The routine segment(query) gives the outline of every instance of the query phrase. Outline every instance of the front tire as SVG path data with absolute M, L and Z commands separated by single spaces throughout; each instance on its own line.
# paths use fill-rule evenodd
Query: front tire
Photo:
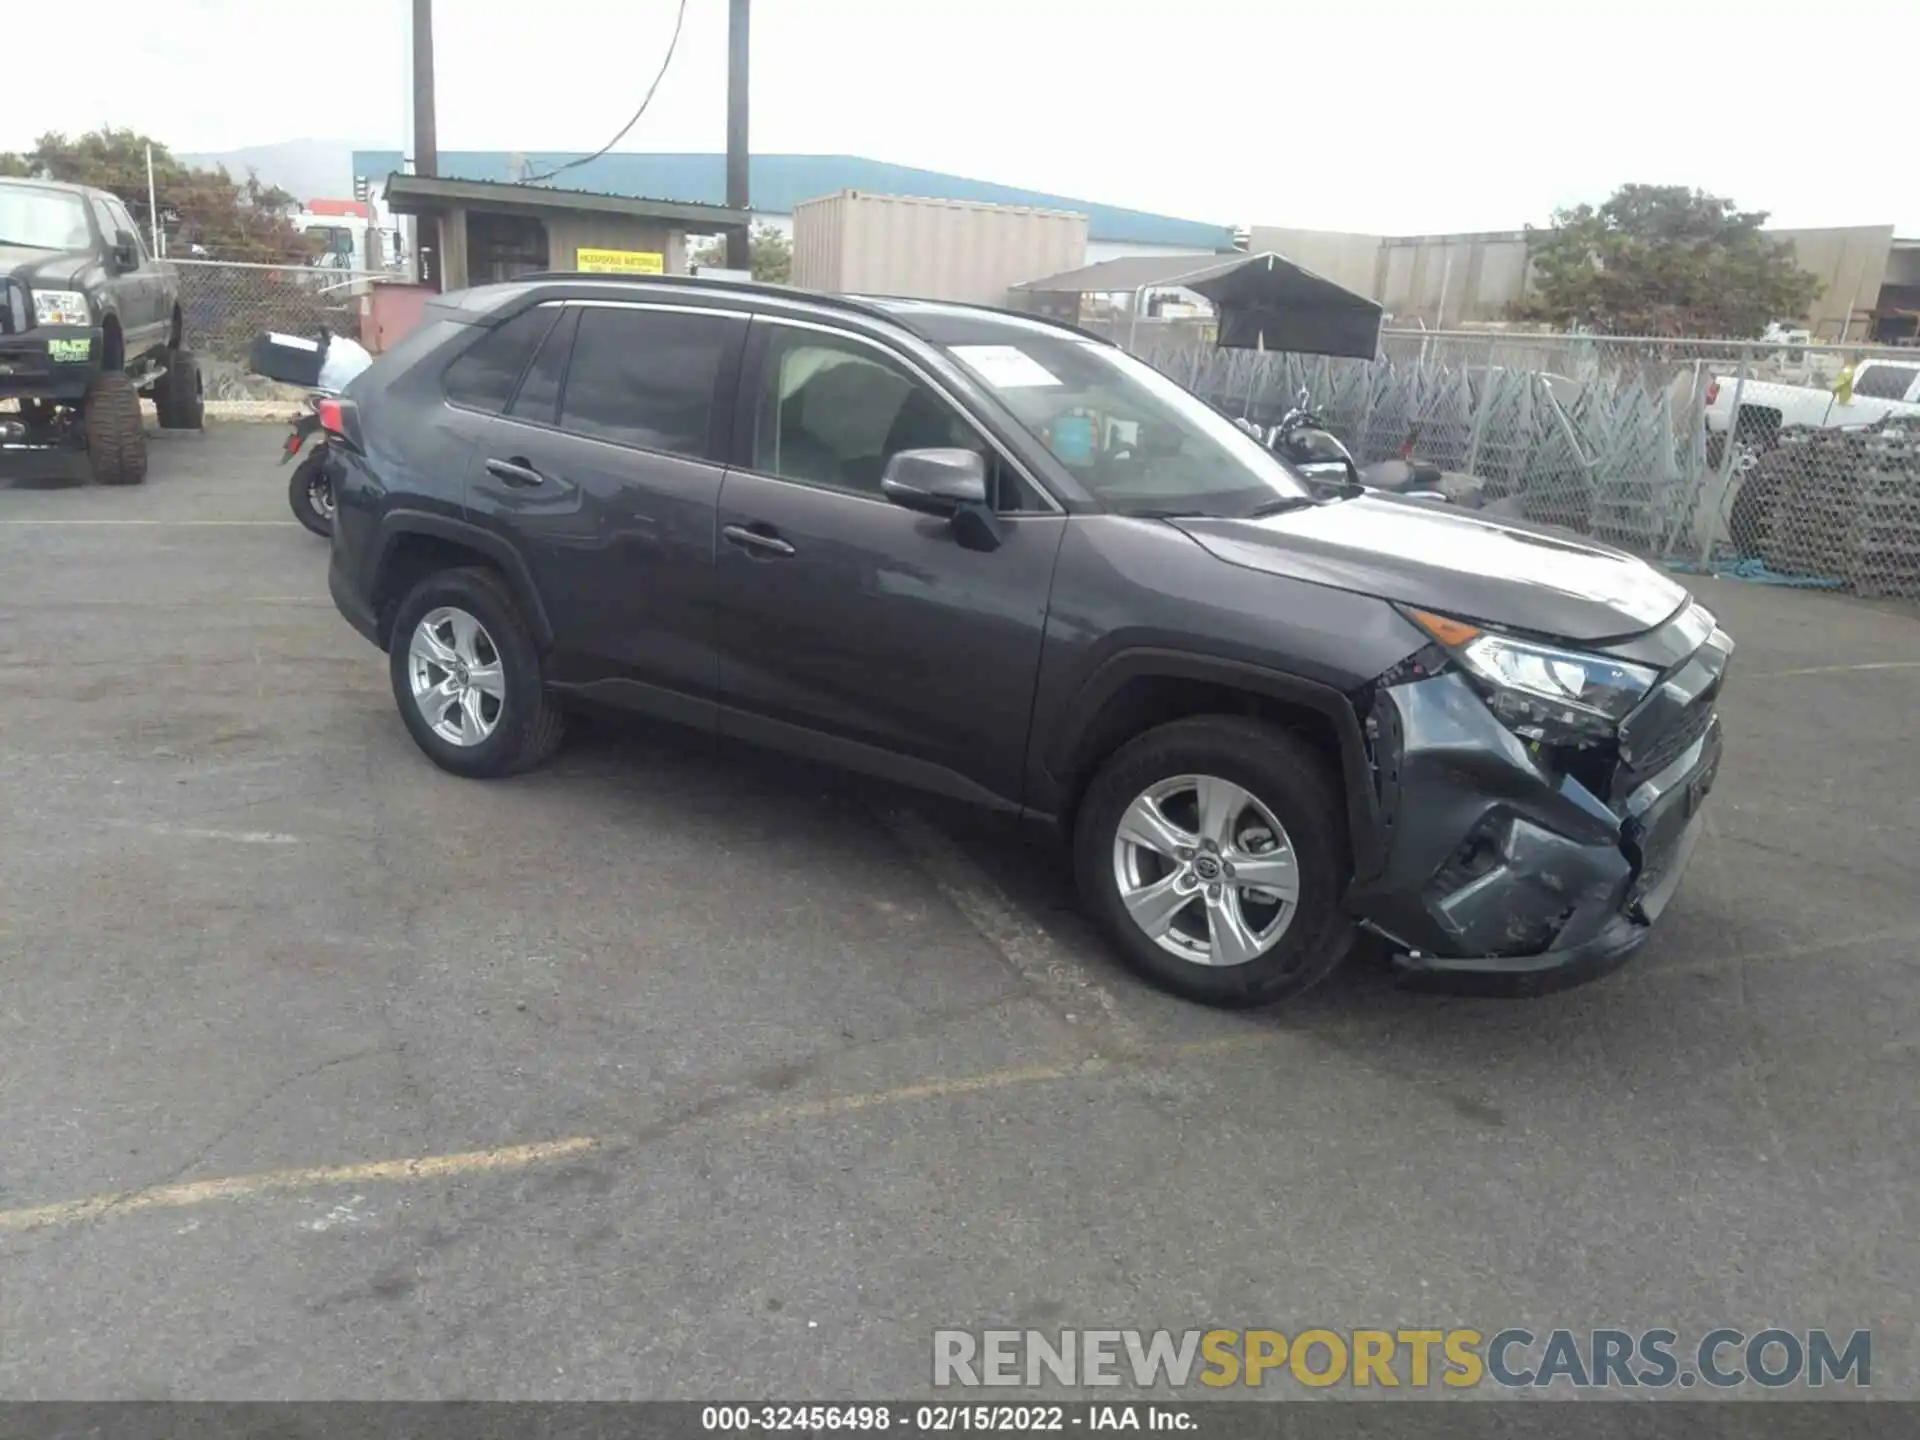
M 496 572 L 482 568 L 465 568 L 433 574 L 417 584 L 398 607 L 388 642 L 391 683 L 402 717 L 417 744 L 441 769 L 470 778 L 498 778 L 532 768 L 551 756 L 564 736 L 564 717 L 544 686 L 537 648 L 512 596 Z
M 292 512 L 302 525 L 312 533 L 323 538 L 332 536 L 334 509 L 332 485 L 326 470 L 327 451 L 323 445 L 308 454 L 295 469 L 289 485 L 289 502 Z
M 1277 726 L 1241 717 L 1215 716 L 1173 722 L 1135 738 L 1108 760 L 1088 788 L 1075 829 L 1075 862 L 1079 888 L 1095 921 L 1125 962 L 1153 984 L 1186 998 L 1231 1009 L 1270 1004 L 1298 994 L 1326 976 L 1349 952 L 1354 932 L 1339 903 L 1351 869 L 1341 803 L 1323 760 L 1291 733 Z
M 89 464 L 95 480 L 102 485 L 133 485 L 142 483 L 146 477 L 148 456 L 139 396 L 131 379 L 122 371 L 106 371 L 94 378 L 83 403 L 83 420 Z

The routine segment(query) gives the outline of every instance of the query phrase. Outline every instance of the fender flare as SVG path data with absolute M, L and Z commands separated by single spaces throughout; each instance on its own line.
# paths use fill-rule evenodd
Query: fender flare
M 1337 738 L 1341 763 L 1340 787 L 1345 798 L 1356 874 L 1367 875 L 1377 865 L 1382 848 L 1378 797 L 1371 782 L 1372 762 L 1358 716 L 1350 697 L 1334 686 L 1250 662 L 1192 652 L 1143 646 L 1125 648 L 1102 661 L 1074 692 L 1053 735 L 1046 738 L 1041 760 L 1049 776 L 1062 785 L 1080 769 L 1095 719 L 1123 686 L 1137 679 L 1183 679 L 1216 684 L 1257 694 L 1311 711 L 1328 721 Z
M 377 594 L 395 551 L 408 535 L 430 536 L 471 549 L 496 562 L 503 571 L 541 650 L 550 650 L 554 642 L 553 628 L 524 559 L 511 543 L 493 531 L 454 517 L 421 510 L 394 508 L 385 512 L 379 520 L 372 591 Z

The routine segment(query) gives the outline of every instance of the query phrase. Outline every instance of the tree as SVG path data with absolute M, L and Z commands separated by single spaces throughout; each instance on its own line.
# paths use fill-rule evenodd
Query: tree
M 791 239 L 777 227 L 763 224 L 752 227 L 749 243 L 751 272 L 754 280 L 769 283 L 787 284 L 791 281 L 793 255 Z M 690 256 L 692 263 L 705 267 L 725 267 L 727 263 L 725 238 L 714 238 L 697 247 Z
M 1767 213 L 1737 211 L 1731 201 L 1682 186 L 1625 185 L 1598 208 L 1585 204 L 1555 213 L 1551 229 L 1528 228 L 1528 248 L 1533 267 L 1532 294 L 1515 307 L 1518 317 L 1599 333 L 1744 338 L 1759 336 L 1771 321 L 1804 318 L 1821 290 L 1819 278 L 1798 266 L 1791 243 L 1774 240 L 1761 230 Z
M 178 251 L 198 243 L 210 258 L 271 263 L 306 259 L 307 245 L 287 218 L 299 203 L 289 192 L 261 182 L 253 172 L 236 182 L 223 167 L 212 170 L 189 166 L 173 157 L 166 147 L 130 129 L 109 127 L 72 139 L 59 132 L 44 133 L 25 154 L 0 153 L 0 175 L 43 176 L 53 180 L 90 185 L 112 192 L 124 203 L 148 238 L 152 234 L 147 167 L 147 146 L 152 144 L 154 189 L 162 210 L 163 226 Z

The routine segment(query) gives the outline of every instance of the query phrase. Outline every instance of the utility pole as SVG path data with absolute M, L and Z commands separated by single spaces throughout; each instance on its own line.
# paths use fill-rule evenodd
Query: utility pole
M 413 144 L 413 174 L 429 177 L 437 175 L 437 138 L 435 118 L 434 68 L 431 0 L 412 0 Z
M 750 0 L 730 0 L 729 17 L 726 177 L 726 203 L 731 209 L 746 210 L 750 204 L 749 173 L 749 22 Z M 727 233 L 727 268 L 743 271 L 751 269 L 749 233 L 744 225 Z

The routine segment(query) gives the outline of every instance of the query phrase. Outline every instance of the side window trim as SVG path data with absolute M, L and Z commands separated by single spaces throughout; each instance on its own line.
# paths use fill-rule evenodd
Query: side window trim
M 612 299 L 573 298 L 542 303 L 575 312 L 591 309 L 611 309 L 713 317 L 738 323 L 717 369 L 711 403 L 706 455 L 698 456 L 635 444 L 629 441 L 567 430 L 559 421 L 565 413 L 566 392 L 572 378 L 573 360 L 578 338 L 578 325 L 569 343 L 569 353 L 556 402 L 553 422 L 549 424 L 501 412 L 496 418 L 549 430 L 580 440 L 614 446 L 626 451 L 699 464 L 727 466 L 733 427 L 733 417 L 750 317 L 748 313 L 733 309 Z M 528 373 L 524 370 L 515 387 L 515 398 Z
M 898 366 L 952 410 L 1029 492 L 1040 497 L 1042 508 L 1000 512 L 1008 516 L 1065 514 L 1058 501 L 1000 441 L 984 428 L 952 391 L 913 357 L 875 337 L 838 326 L 789 316 L 755 313 L 748 355 L 752 365 L 742 367 L 740 381 L 753 387 L 750 398 L 742 387 L 739 403 L 732 432 L 732 467 L 760 477 L 888 505 L 883 497 L 757 470 L 752 465 L 755 425 L 762 384 L 769 378 L 766 373 L 772 333 L 775 327 L 810 331 L 866 348 Z

